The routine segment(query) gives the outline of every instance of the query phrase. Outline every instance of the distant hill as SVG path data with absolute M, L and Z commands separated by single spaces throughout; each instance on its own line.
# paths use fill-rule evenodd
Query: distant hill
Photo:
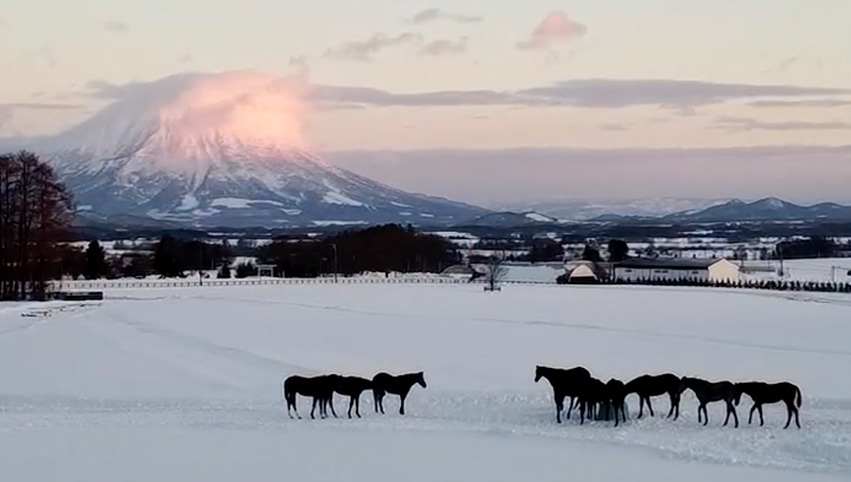
M 817 220 L 847 221 L 851 220 L 851 206 L 845 206 L 835 203 L 821 203 L 808 206 L 804 206 L 785 201 L 775 197 L 770 197 L 748 203 L 737 199 L 696 212 L 688 211 L 671 214 L 661 218 L 668 221 L 689 222 L 725 222 L 748 221 L 782 221 Z

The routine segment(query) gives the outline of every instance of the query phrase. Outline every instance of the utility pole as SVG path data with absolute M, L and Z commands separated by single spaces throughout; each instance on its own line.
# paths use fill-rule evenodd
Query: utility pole
M 337 283 L 338 281 L 338 258 L 337 245 L 336 243 L 332 243 L 332 247 L 334 251 L 334 282 Z

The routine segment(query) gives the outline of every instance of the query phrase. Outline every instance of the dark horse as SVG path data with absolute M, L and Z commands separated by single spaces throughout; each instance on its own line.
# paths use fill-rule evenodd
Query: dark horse
M 760 426 L 764 425 L 762 405 L 783 402 L 785 403 L 787 410 L 787 421 L 784 429 L 788 429 L 794 413 L 796 426 L 800 429 L 799 416 L 799 408 L 802 402 L 801 391 L 796 385 L 788 382 L 783 382 L 770 384 L 762 382 L 746 382 L 735 384 L 736 397 L 736 405 L 739 405 L 741 394 L 744 393 L 750 396 L 754 403 L 750 411 L 748 423 L 751 424 L 753 416 L 755 410 L 758 410 L 760 418 Z
M 399 395 L 401 400 L 400 409 L 400 415 L 405 415 L 405 400 L 413 385 L 418 384 L 425 388 L 427 387 L 423 372 L 411 373 L 395 376 L 382 372 L 375 375 L 372 380 L 372 387 L 375 403 L 375 411 L 384 414 L 383 400 L 386 393 Z
M 738 405 L 741 393 L 738 393 L 732 382 L 727 381 L 713 382 L 695 378 L 683 377 L 682 382 L 686 388 L 691 389 L 695 394 L 699 401 L 698 414 L 698 422 L 701 422 L 701 412 L 703 415 L 703 425 L 708 425 L 708 413 L 706 407 L 707 403 L 718 401 L 725 401 L 727 408 L 727 412 L 725 421 L 723 425 L 727 426 L 731 413 L 735 420 L 735 427 L 738 428 L 739 423 L 737 414 L 734 404 Z
M 621 415 L 625 423 L 627 419 L 625 409 L 625 399 L 627 395 L 626 385 L 622 381 L 615 379 L 610 379 L 606 384 L 606 388 L 607 400 L 615 414 L 615 427 L 619 426 L 619 419 Z
M 594 416 L 594 410 L 598 405 L 603 406 L 608 400 L 608 391 L 605 383 L 598 379 L 591 377 L 578 382 L 579 394 L 577 395 L 579 406 L 581 419 L 580 424 L 584 424 L 585 419 L 593 420 Z
M 357 417 L 361 418 L 359 411 L 359 402 L 361 394 L 365 391 L 372 389 L 373 381 L 364 378 L 353 376 L 346 376 L 332 375 L 332 381 L 333 391 L 331 396 L 333 397 L 333 392 L 350 397 L 348 412 L 348 418 L 352 419 L 352 409 L 354 405 Z
M 570 396 L 571 400 L 566 419 L 570 419 L 570 414 L 574 404 L 574 398 L 581 394 L 580 384 L 591 378 L 590 371 L 583 367 L 576 367 L 569 369 L 562 369 L 537 365 L 536 369 L 535 382 L 537 383 L 542 377 L 548 380 L 553 389 L 554 399 L 556 407 L 557 423 L 561 423 L 561 413 L 563 410 L 564 398 Z
M 292 419 L 291 408 L 299 419 L 302 417 L 298 414 L 296 404 L 296 395 L 300 394 L 304 396 L 313 398 L 312 410 L 310 415 L 313 420 L 315 411 L 318 403 L 320 408 L 320 417 L 324 418 L 327 417 L 327 410 L 326 406 L 333 395 L 333 376 L 325 375 L 313 377 L 305 377 L 294 375 L 287 378 L 282 384 L 282 395 L 287 404 L 288 414 Z M 331 402 L 331 409 L 334 417 L 337 417 Z
M 631 393 L 636 393 L 640 399 L 639 419 L 643 417 L 643 407 L 646 402 L 651 416 L 654 416 L 650 398 L 656 396 L 667 394 L 669 395 L 671 407 L 668 414 L 668 417 L 674 416 L 675 421 L 679 415 L 679 406 L 682 392 L 684 388 L 679 377 L 673 374 L 662 374 L 660 375 L 642 375 L 628 382 L 625 387 L 627 395 Z

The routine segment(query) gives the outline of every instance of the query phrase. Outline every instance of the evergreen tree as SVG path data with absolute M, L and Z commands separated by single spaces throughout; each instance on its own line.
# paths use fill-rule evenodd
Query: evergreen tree
M 105 277 L 108 271 L 108 267 L 106 261 L 105 252 L 103 248 L 97 240 L 90 242 L 86 251 L 86 264 L 84 274 L 87 279 L 99 279 Z
M 162 277 L 178 277 L 182 276 L 184 269 L 183 260 L 181 254 L 181 243 L 170 235 L 165 235 L 157 245 L 154 256 L 154 271 Z

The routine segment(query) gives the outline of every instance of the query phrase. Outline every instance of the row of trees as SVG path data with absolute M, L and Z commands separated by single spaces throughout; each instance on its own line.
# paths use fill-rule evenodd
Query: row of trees
M 363 272 L 439 272 L 449 266 L 460 262 L 460 256 L 454 245 L 441 237 L 419 233 L 412 228 L 391 224 L 354 231 L 348 231 L 322 240 L 302 239 L 279 239 L 259 250 L 259 262 L 276 266 L 276 271 L 290 277 L 315 277 L 323 274 L 336 273 L 343 275 L 351 275 Z
M 614 284 L 629 284 L 663 286 L 688 286 L 766 290 L 779 291 L 799 291 L 822 292 L 851 293 L 851 283 L 775 280 L 746 280 L 730 281 L 726 280 L 684 279 L 649 278 L 636 280 L 622 279 L 607 281 Z
M 22 151 L 14 154 L 0 155 L 0 300 L 41 299 L 46 298 L 49 280 L 56 278 L 62 273 L 61 261 L 63 256 L 59 242 L 63 240 L 70 229 L 73 217 L 73 204 L 71 195 L 58 178 L 54 170 L 31 152 Z

